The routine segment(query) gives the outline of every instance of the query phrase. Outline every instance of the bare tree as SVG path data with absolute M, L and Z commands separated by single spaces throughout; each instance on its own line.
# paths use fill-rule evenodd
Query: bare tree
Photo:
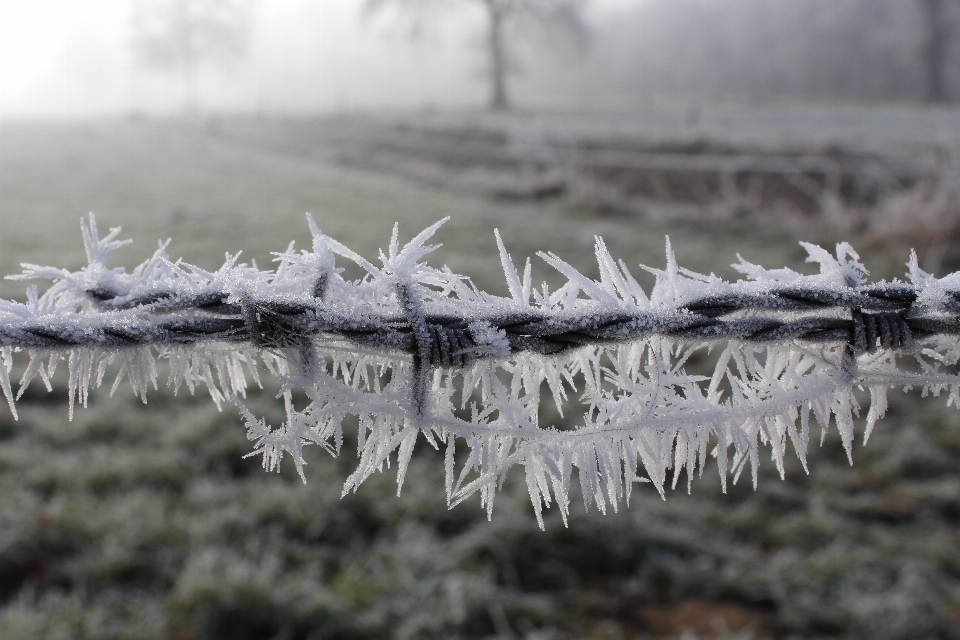
M 202 62 L 231 62 L 243 57 L 247 52 L 252 14 L 252 0 L 134 0 L 133 24 L 134 30 L 133 49 L 140 61 L 147 66 L 159 70 L 180 72 L 184 99 L 184 109 L 187 114 L 195 114 L 199 108 L 199 69 Z
M 508 42 L 523 35 L 537 31 L 554 35 L 558 34 L 570 38 L 579 43 L 585 41 L 586 29 L 583 17 L 583 10 L 587 0 L 460 0 L 456 2 L 449 0 L 367 0 L 365 10 L 368 15 L 379 13 L 392 6 L 406 13 L 411 21 L 411 36 L 419 33 L 422 23 L 436 15 L 440 11 L 455 5 L 475 5 L 481 7 L 487 18 L 486 32 L 484 43 L 489 66 L 490 96 L 490 107 L 494 110 L 507 110 L 510 106 L 508 79 L 513 69 L 511 48 Z

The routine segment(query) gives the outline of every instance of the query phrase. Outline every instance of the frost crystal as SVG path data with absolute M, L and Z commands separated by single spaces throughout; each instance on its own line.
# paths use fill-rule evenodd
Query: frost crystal
M 554 501 L 566 521 L 575 471 L 585 506 L 607 510 L 629 500 L 634 483 L 649 482 L 660 494 L 703 471 L 708 454 L 717 459 L 723 488 L 749 468 L 755 485 L 761 448 L 766 447 L 782 476 L 789 444 L 805 467 L 813 416 L 824 434 L 833 422 L 850 457 L 860 408 L 854 389 L 870 392 L 863 442 L 886 409 L 888 388 L 917 388 L 958 401 L 960 273 L 939 279 L 920 270 L 915 254 L 908 264 L 910 282 L 866 283 L 868 273 L 849 244 L 839 244 L 835 256 L 814 245 L 803 244 L 821 273 L 807 276 L 788 269 L 768 270 L 741 259 L 734 266 L 748 279 L 732 283 L 679 268 L 668 243 L 665 269 L 643 268 L 657 276 L 652 290 L 644 292 L 623 261 L 614 261 L 600 237 L 595 239 L 600 280 L 588 278 L 553 253 L 539 256 L 568 280 L 557 291 L 532 286 L 529 259 L 519 274 L 498 233 L 496 238 L 510 296 L 506 299 L 480 290 L 467 278 L 423 263 L 440 221 L 400 248 L 396 226 L 378 267 L 324 234 L 308 215 L 313 240 L 311 250 L 279 252 L 275 272 L 250 268 L 231 255 L 216 273 L 167 258 L 166 243 L 131 273 L 106 266 L 120 229 L 100 238 L 93 217 L 82 228 L 89 265 L 76 272 L 27 264 L 18 279 L 45 278 L 54 282 L 42 296 L 31 287 L 26 304 L 0 300 L 0 387 L 16 417 L 15 401 L 36 377 L 48 388 L 60 360 L 67 360 L 70 413 L 113 370 L 112 393 L 125 377 L 141 398 L 158 383 L 157 358 L 169 362 L 167 385 L 193 392 L 202 383 L 217 406 L 236 402 L 265 469 L 276 470 L 288 454 L 305 481 L 303 446 L 316 444 L 335 456 L 342 450 L 344 418 L 358 418 L 358 466 L 346 480 L 343 493 L 355 491 L 367 477 L 396 461 L 399 492 L 418 438 L 445 450 L 446 496 L 451 507 L 477 494 L 490 515 L 496 492 L 513 466 L 522 467 L 537 519 Z M 252 414 L 240 403 L 249 384 L 261 385 L 261 370 L 278 379 L 288 420 L 274 428 Z M 24 351 L 29 359 L 15 397 L 9 379 L 14 353 Z M 342 278 L 335 256 L 357 263 L 367 275 L 354 283 Z M 310 401 L 300 410 L 292 401 L 294 389 L 302 389 Z M 554 409 L 561 418 L 555 425 L 542 420 Z M 455 457 L 457 440 L 466 445 L 467 456 Z

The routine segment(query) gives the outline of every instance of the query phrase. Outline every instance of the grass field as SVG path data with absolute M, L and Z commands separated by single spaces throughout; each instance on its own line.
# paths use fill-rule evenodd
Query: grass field
M 386 244 L 394 221 L 400 224 L 401 236 L 408 238 L 443 217 L 451 218 L 436 237 L 444 245 L 430 260 L 470 276 L 483 287 L 504 287 L 501 273 L 492 230 L 498 227 L 514 258 L 550 250 L 588 271 L 593 261 L 593 235 L 603 235 L 613 254 L 635 263 L 663 266 L 664 236 L 669 233 L 681 265 L 730 277 L 736 274 L 728 267 L 738 252 L 756 263 L 799 266 L 805 254 L 793 239 L 751 230 L 640 223 L 628 218 L 609 218 L 537 203 L 515 203 L 463 196 L 424 188 L 383 175 L 349 171 L 291 155 L 260 153 L 206 134 L 202 129 L 134 122 L 79 125 L 4 124 L 0 132 L 0 272 L 16 274 L 22 261 L 77 267 L 85 262 L 79 234 L 79 219 L 93 210 L 101 227 L 121 226 L 135 244 L 118 254 L 118 260 L 129 268 L 150 255 L 159 239 L 171 238 L 170 254 L 208 269 L 222 264 L 224 252 L 244 251 L 244 256 L 268 267 L 271 251 L 282 251 L 292 239 L 304 244 L 310 239 L 303 213 L 313 212 L 324 232 L 371 258 Z M 882 264 L 876 266 L 902 274 L 905 256 L 896 256 L 901 265 Z M 6 296 L 22 294 L 22 285 L 3 284 Z M 550 278 L 548 271 L 535 263 L 540 278 Z
M 236 410 L 217 411 L 207 399 L 159 390 L 144 407 L 123 388 L 112 399 L 101 393 L 69 423 L 62 379 L 51 396 L 33 387 L 22 401 L 20 422 L 0 415 L 0 638 L 304 639 L 309 638 L 569 638 L 724 637 L 960 638 L 960 415 L 941 400 L 893 394 L 891 412 L 849 467 L 834 430 L 812 455 L 809 477 L 794 462 L 784 483 L 766 463 L 757 492 L 743 482 L 723 496 L 714 469 L 694 482 L 691 496 L 678 489 L 664 502 L 651 490 L 638 489 L 628 509 L 604 516 L 577 511 L 566 529 L 554 513 L 540 533 L 522 483 L 509 481 L 489 523 L 476 501 L 446 510 L 439 453 L 421 445 L 399 498 L 390 471 L 369 481 L 357 494 L 340 498 L 342 482 L 354 462 L 349 446 L 340 460 L 313 452 L 303 486 L 290 466 L 266 475 L 252 458 Z M 77 220 L 93 209 L 102 228 L 119 225 L 137 242 L 117 257 L 128 268 L 147 256 L 158 238 L 172 238 L 170 253 L 209 269 L 218 266 L 224 253 L 240 250 L 263 266 L 292 239 L 308 242 L 303 212 L 313 211 L 325 232 L 371 258 L 386 243 L 394 220 L 406 238 L 448 214 L 434 262 L 472 276 L 481 287 L 503 292 L 492 229 L 498 227 L 515 259 L 549 249 L 591 274 L 593 234 L 603 234 L 615 257 L 662 267 L 664 235 L 669 233 L 682 266 L 730 277 L 735 253 L 765 265 L 804 268 L 796 240 L 758 229 L 639 224 L 628 218 L 605 218 L 537 203 L 510 203 L 439 192 L 387 177 L 339 168 L 286 154 L 257 152 L 173 123 L 101 123 L 70 125 L 4 123 L 0 132 L 0 272 L 15 273 L 21 261 L 76 267 L 84 262 Z M 249 398 L 253 411 L 279 423 L 281 408 L 268 389 Z M 902 267 L 879 246 L 871 266 L 880 275 L 902 274 Z M 23 283 L 3 283 L 3 296 L 22 295 Z M 537 279 L 552 277 L 538 264 Z

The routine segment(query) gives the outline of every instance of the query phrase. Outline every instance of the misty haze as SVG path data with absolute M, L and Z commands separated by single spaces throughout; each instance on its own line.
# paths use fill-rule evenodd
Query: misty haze
M 481 290 L 508 296 L 494 228 L 521 273 L 529 255 L 532 287 L 554 290 L 567 280 L 536 255 L 550 251 L 590 278 L 601 278 L 595 236 L 650 289 L 656 277 L 638 264 L 664 269 L 666 235 L 681 268 L 736 281 L 736 259 L 814 274 L 800 240 L 827 248 L 850 241 L 875 280 L 904 278 L 914 249 L 917 268 L 941 278 L 960 266 L 960 0 L 0 0 L 0 276 L 21 273 L 23 262 L 77 270 L 88 263 L 78 221 L 92 211 L 101 230 L 119 226 L 135 242 L 116 251 L 115 266 L 132 270 L 169 238 L 168 255 L 212 272 L 240 251 L 239 261 L 274 270 L 276 252 L 312 247 L 307 211 L 325 233 L 376 264 L 398 222 L 400 245 L 444 217 L 429 264 L 469 277 Z M 649 484 L 636 483 L 629 504 L 603 514 L 575 503 L 566 523 L 553 505 L 540 532 L 522 472 L 506 476 L 491 521 L 475 497 L 449 510 L 444 491 L 444 454 L 420 437 L 399 497 L 392 467 L 341 497 L 345 479 L 357 465 L 358 423 L 344 424 L 342 453 L 304 452 L 306 485 L 287 458 L 270 474 L 254 459 L 237 406 L 209 407 L 206 389 L 151 389 L 147 406 L 123 384 L 114 395 L 101 388 L 67 420 L 68 364 L 62 363 L 46 389 L 39 377 L 18 401 L 19 419 L 0 411 L 0 637 L 120 639 L 514 638 L 559 639 L 960 638 L 960 415 L 942 399 L 891 392 L 888 412 L 865 446 L 861 416 L 850 467 L 835 425 L 813 428 L 806 468 L 790 450 L 783 481 L 771 459 L 760 459 L 758 488 L 747 477 L 721 491 L 714 457 L 686 494 L 684 475 L 664 501 Z M 575 396 L 541 407 L 539 427 L 576 430 L 587 402 Z M 274 426 L 286 420 L 277 385 L 265 381 L 242 404 Z M 24 302 L 38 281 L 1 280 L 0 298 Z M 720 349 L 691 356 L 686 369 L 707 381 Z M 10 373 L 13 384 L 54 366 L 43 365 L 17 360 Z M 336 258 L 348 282 L 366 273 Z

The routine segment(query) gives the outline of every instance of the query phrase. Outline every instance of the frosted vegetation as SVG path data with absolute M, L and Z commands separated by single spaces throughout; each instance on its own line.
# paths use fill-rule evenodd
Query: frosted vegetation
M 20 279 L 46 278 L 54 283 L 41 295 L 31 288 L 27 303 L 0 302 L 0 336 L 3 346 L 0 385 L 15 416 L 17 398 L 37 379 L 49 389 L 59 362 L 66 360 L 70 406 L 85 404 L 91 389 L 108 382 L 114 392 L 125 379 L 145 403 L 148 388 L 159 386 L 158 359 L 168 362 L 167 385 L 193 393 L 203 386 L 218 408 L 236 403 L 245 422 L 248 437 L 266 469 L 277 470 L 287 455 L 306 482 L 304 446 L 317 445 L 336 457 L 343 449 L 345 425 L 356 424 L 358 464 L 342 486 L 347 495 L 378 471 L 395 465 L 399 492 L 419 437 L 443 453 L 446 499 L 451 507 L 477 494 L 490 516 L 496 492 L 512 467 L 520 465 L 539 524 L 544 526 L 542 511 L 555 503 L 565 524 L 577 485 L 585 506 L 608 510 L 628 501 L 635 483 L 649 483 L 659 493 L 704 471 L 709 457 L 716 458 L 723 490 L 748 470 L 756 486 L 760 455 L 770 455 L 782 478 L 791 449 L 804 467 L 815 421 L 821 440 L 835 428 L 851 461 L 862 399 L 870 398 L 861 431 L 864 444 L 886 409 L 889 388 L 917 389 L 958 402 L 957 273 L 938 279 L 920 269 L 914 255 L 908 264 L 908 280 L 867 284 L 867 272 L 853 248 L 842 242 L 833 255 L 818 246 L 803 245 L 821 273 L 806 276 L 789 269 L 766 269 L 741 259 L 734 266 L 746 279 L 731 283 L 678 267 L 668 241 L 664 270 L 644 267 L 657 281 L 644 292 L 624 261 L 612 258 L 600 237 L 595 240 L 599 280 L 588 277 L 552 253 L 539 256 L 567 279 L 555 290 L 533 284 L 529 258 L 521 272 L 497 235 L 509 298 L 485 293 L 463 276 L 425 263 L 438 222 L 401 247 L 396 229 L 377 266 L 321 232 L 311 217 L 312 248 L 276 253 L 277 269 L 268 272 L 230 255 L 215 273 L 169 258 L 164 245 L 132 272 L 107 266 L 111 252 L 123 245 L 117 228 L 101 239 L 92 216 L 82 227 L 89 265 L 76 272 L 27 264 Z M 276 380 L 287 418 L 278 426 L 256 416 L 243 405 L 249 385 L 261 386 L 264 372 Z M 16 351 L 30 358 L 15 393 L 9 377 Z M 366 275 L 356 280 L 345 279 L 336 258 L 349 260 Z

